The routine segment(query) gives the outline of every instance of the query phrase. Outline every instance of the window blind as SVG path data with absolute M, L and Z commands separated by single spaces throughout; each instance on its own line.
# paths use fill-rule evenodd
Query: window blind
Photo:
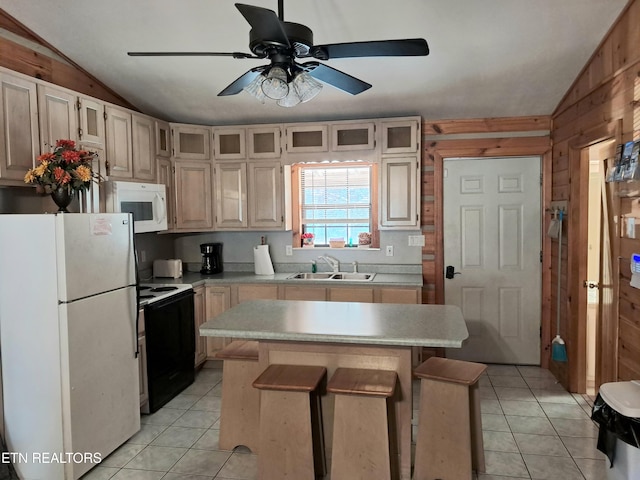
M 357 238 L 357 233 L 370 230 L 371 206 L 371 166 L 332 166 L 327 168 L 307 167 L 301 169 L 301 218 L 304 230 L 316 234 L 316 243 L 328 243 L 328 239 L 334 236 L 348 238 Z

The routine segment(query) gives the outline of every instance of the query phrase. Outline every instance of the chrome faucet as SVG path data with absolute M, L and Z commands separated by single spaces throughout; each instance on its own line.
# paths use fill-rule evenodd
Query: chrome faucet
M 322 255 L 317 258 L 320 260 L 324 260 L 332 269 L 334 273 L 338 273 L 339 271 L 339 260 L 327 255 Z

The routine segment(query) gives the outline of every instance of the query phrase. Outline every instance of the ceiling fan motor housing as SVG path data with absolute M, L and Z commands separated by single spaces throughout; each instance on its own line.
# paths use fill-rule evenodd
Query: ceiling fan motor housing
M 249 46 L 251 51 L 257 56 L 262 57 L 268 57 L 275 53 L 284 53 L 284 51 L 291 50 L 290 55 L 296 57 L 303 57 L 308 56 L 310 48 L 313 46 L 313 32 L 307 27 L 301 24 L 290 22 L 281 22 L 282 27 L 291 44 L 287 45 L 277 40 L 273 40 L 265 38 L 261 35 L 264 32 L 256 32 L 255 29 L 251 29 Z

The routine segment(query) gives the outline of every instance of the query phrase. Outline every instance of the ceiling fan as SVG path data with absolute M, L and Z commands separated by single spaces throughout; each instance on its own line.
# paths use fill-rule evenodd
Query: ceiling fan
M 317 80 L 354 95 L 358 94 L 370 88 L 370 84 L 318 61 L 326 61 L 339 58 L 393 56 L 425 56 L 430 53 L 426 40 L 419 38 L 408 39 L 354 42 L 317 45 L 313 45 L 313 31 L 304 25 L 283 20 L 283 0 L 278 0 L 278 14 L 266 8 L 237 3 L 236 7 L 251 26 L 249 46 L 252 54 L 240 52 L 128 52 L 129 56 L 229 56 L 238 59 L 270 59 L 270 64 L 252 68 L 221 91 L 218 96 L 236 95 L 244 90 L 263 101 L 265 97 L 277 100 L 281 106 L 292 106 L 298 103 L 308 101 L 318 93 L 322 86 Z M 298 63 L 296 59 L 314 59 L 303 63 Z

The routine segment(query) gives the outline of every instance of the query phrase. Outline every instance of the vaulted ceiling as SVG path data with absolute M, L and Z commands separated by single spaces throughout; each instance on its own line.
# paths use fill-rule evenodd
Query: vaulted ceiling
M 0 7 L 70 59 L 113 89 L 142 111 L 171 121 L 216 125 L 343 119 L 417 114 L 429 119 L 472 118 L 551 114 L 626 4 L 628 0 L 289 0 L 284 2 L 284 20 L 305 24 L 313 30 L 315 44 L 422 37 L 427 40 L 431 53 L 425 57 L 393 57 L 333 59 L 326 64 L 374 85 L 356 97 L 327 85 L 314 100 L 288 109 L 269 103 L 262 104 L 245 92 L 223 98 L 216 95 L 244 72 L 269 61 L 226 57 L 128 57 L 127 51 L 187 51 L 248 52 L 250 26 L 230 0 L 0 0 Z M 277 0 L 242 0 L 250 4 L 277 11 Z

